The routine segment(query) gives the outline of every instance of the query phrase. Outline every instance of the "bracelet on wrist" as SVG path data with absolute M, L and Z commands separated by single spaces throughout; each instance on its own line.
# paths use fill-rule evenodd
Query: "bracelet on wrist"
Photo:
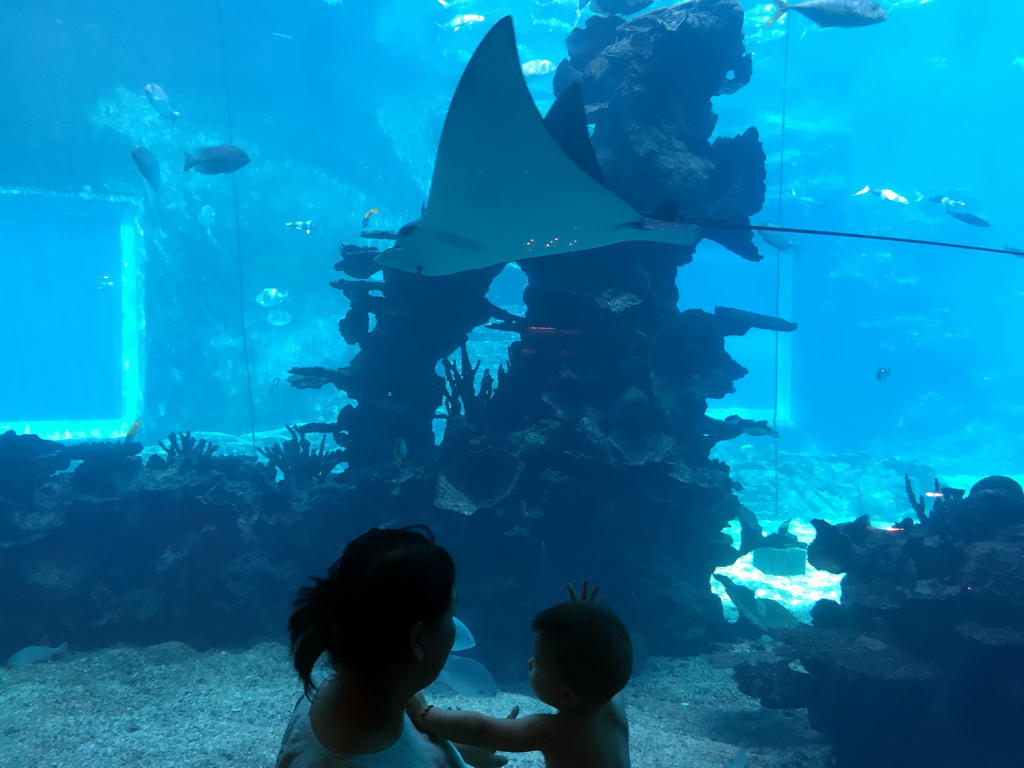
M 415 724 L 421 727 L 428 713 L 435 705 L 431 704 L 425 707 L 420 713 L 416 719 Z

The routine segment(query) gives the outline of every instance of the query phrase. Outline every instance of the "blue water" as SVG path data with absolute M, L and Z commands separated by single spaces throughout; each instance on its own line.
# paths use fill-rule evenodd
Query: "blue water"
M 333 329 L 345 301 L 328 286 L 337 242 L 356 242 L 363 212 L 379 207 L 373 226 L 393 229 L 414 218 L 428 191 L 433 154 L 447 102 L 465 62 L 491 21 L 508 12 L 514 15 L 522 60 L 563 58 L 563 38 L 578 17 L 572 4 L 479 3 L 447 9 L 437 2 L 288 3 L 191 0 L 169 11 L 157 5 L 108 2 L 102 10 L 61 2 L 18 7 L 0 35 L 5 76 L 0 87 L 0 185 L 47 192 L 28 215 L 9 197 L 0 198 L 5 285 L 4 326 L 30 329 L 3 349 L 7 373 L 0 424 L 23 428 L 58 421 L 125 425 L 140 417 L 152 437 L 183 427 L 239 433 L 328 417 L 340 403 L 337 395 L 276 385 L 292 365 L 342 365 L 352 354 Z M 768 199 L 756 222 L 992 246 L 1024 244 L 1019 218 L 1024 65 L 1013 3 L 887 2 L 888 21 L 862 29 L 818 29 L 798 15 L 765 30 L 766 6 L 745 3 L 747 47 L 754 57 L 754 77 L 739 93 L 715 98 L 719 136 L 758 127 L 768 155 Z M 708 242 L 680 275 L 681 306 L 709 308 L 720 304 L 785 316 L 801 325 L 777 353 L 774 334 L 757 331 L 729 343 L 735 357 L 752 372 L 721 408 L 779 418 L 783 449 L 887 451 L 933 459 L 953 454 L 1013 473 L 1012 443 L 1024 420 L 1015 392 L 1024 378 L 1024 357 L 1017 354 L 1024 262 L 1010 256 L 869 241 L 799 235 L 799 259 L 762 245 L 765 263 L 745 263 Z M 118 294 L 94 289 L 118 258 L 98 215 L 93 233 L 60 228 L 62 202 L 51 195 L 128 196 L 145 202 L 137 324 L 142 327 L 139 413 L 111 413 L 118 373 L 108 327 L 77 324 L 68 317 L 96 317 Z M 181 174 L 181 152 L 223 141 L 243 146 L 254 161 L 232 177 Z M 908 196 L 949 194 L 994 224 L 990 229 L 971 228 L 929 202 L 905 206 L 854 193 L 866 185 Z M 137 144 L 152 148 L 162 164 L 163 189 L 154 195 L 127 154 Z M 287 326 L 273 326 L 253 298 L 267 286 L 289 291 Z M 141 90 L 149 82 L 161 84 L 180 117 L 174 124 L 151 109 Z M 498 279 L 494 293 L 510 308 L 519 304 L 516 274 Z M 63 266 L 24 256 L 27 247 L 73 255 Z M 529 81 L 542 111 L 551 103 L 550 76 Z M 81 371 L 75 388 L 60 387 L 55 366 Z M 454 15 L 473 12 L 487 20 L 452 30 Z M 283 224 L 311 219 L 321 228 L 309 236 Z M 497 342 L 476 349 L 495 366 L 502 358 Z M 217 214 L 209 228 L 198 221 L 204 205 Z M 894 370 L 889 381 L 874 380 L 881 366 Z M 826 207 L 812 207 L 791 197 L 793 191 Z
M 573 2 L 473 0 L 448 7 L 436 0 L 182 0 L 176 3 L 0 0 L 0 427 L 54 439 L 115 438 L 140 421 L 139 439 L 151 448 L 174 429 L 247 436 L 305 422 L 332 421 L 348 399 L 335 389 L 294 389 L 286 381 L 293 366 L 343 367 L 358 350 L 340 339 L 336 325 L 349 306 L 331 286 L 339 243 L 358 243 L 364 213 L 378 207 L 369 228 L 393 230 L 418 217 L 429 192 L 434 153 L 451 94 L 472 51 L 494 20 L 513 15 L 522 61 L 562 60 L 566 34 L 591 15 Z M 765 261 L 747 262 L 707 240 L 677 276 L 681 308 L 733 307 L 785 318 L 800 325 L 791 335 L 758 330 L 727 341 L 727 350 L 749 373 L 726 400 L 708 403 L 717 416 L 736 413 L 776 424 L 779 451 L 817 456 L 860 452 L 912 461 L 958 476 L 1023 475 L 1024 259 L 1011 255 L 830 236 L 795 235 L 800 254 L 779 253 L 756 239 Z M 818 29 L 796 13 L 767 29 L 768 5 L 743 1 L 747 50 L 754 56 L 754 78 L 739 92 L 714 98 L 718 137 L 758 128 L 767 156 L 767 201 L 754 223 L 1024 250 L 1021 185 L 1024 174 L 1024 49 L 1017 1 L 883 0 L 889 20 L 861 29 Z M 183 152 L 218 143 L 242 146 L 252 162 L 229 177 L 183 173 Z M 471 339 L 471 355 L 492 371 L 506 359 L 509 334 L 480 328 Z M 492 285 L 490 300 L 514 312 L 522 310 L 523 274 L 511 266 Z M 960 200 L 992 227 L 970 227 L 922 198 L 939 194 Z M 148 147 L 161 161 L 161 190 L 152 190 L 129 155 L 136 146 Z M 179 117 L 173 122 L 152 108 L 142 89 L 159 83 Z M 528 81 L 541 112 L 553 102 L 550 75 Z M 255 300 L 268 287 L 289 294 L 273 314 Z M 910 206 L 855 192 L 866 187 L 903 194 Z M 771 437 L 746 438 L 764 461 Z M 452 28 L 459 14 L 481 15 L 485 20 Z M 314 221 L 309 233 L 288 223 Z

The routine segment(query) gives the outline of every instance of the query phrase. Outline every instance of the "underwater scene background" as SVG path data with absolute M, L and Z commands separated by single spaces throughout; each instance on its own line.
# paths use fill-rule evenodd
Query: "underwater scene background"
M 884 22 L 860 23 L 870 0 L 808 0 L 772 22 L 775 5 L 728 0 L 499 2 L 495 0 L 78 2 L 0 0 L 0 276 L 0 630 L 1 765 L 270 765 L 297 689 L 282 642 L 293 592 L 367 527 L 428 523 L 459 566 L 459 613 L 478 641 L 468 655 L 483 666 L 436 684 L 443 701 L 502 714 L 512 703 L 535 707 L 524 681 L 530 616 L 560 597 L 565 581 L 596 580 L 629 627 L 638 659 L 630 704 L 635 766 L 1021 766 L 1024 756 L 1007 726 L 1024 712 L 1024 507 L 1022 482 L 1024 231 L 1020 211 L 1024 62 L 1017 5 L 1008 1 L 882 0 Z M 434 163 L 453 93 L 485 34 L 510 14 L 523 78 L 541 116 L 578 82 L 603 183 L 650 221 L 698 227 L 697 245 L 630 242 L 435 277 L 379 267 L 372 259 L 444 203 L 467 233 L 480 220 L 551 215 L 545 177 L 495 208 L 481 197 L 439 200 L 444 168 L 477 168 L 484 190 L 506 186 L 498 158 L 531 150 L 486 128 Z M 535 756 L 513 755 L 510 765 L 541 765 Z

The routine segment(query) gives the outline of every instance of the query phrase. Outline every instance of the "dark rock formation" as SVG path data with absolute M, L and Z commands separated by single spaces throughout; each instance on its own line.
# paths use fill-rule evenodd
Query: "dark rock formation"
M 809 561 L 818 568 L 845 574 L 841 603 L 821 600 L 812 611 L 814 625 L 768 631 L 780 644 L 780 660 L 752 663 L 735 669 L 740 687 L 770 707 L 807 706 L 811 725 L 832 739 L 838 768 L 927 766 L 1003 768 L 1019 765 L 1022 753 L 1015 727 L 1024 717 L 1024 498 L 1018 484 L 1003 477 L 981 481 L 967 498 L 940 501 L 922 524 L 910 518 L 886 529 L 870 527 L 866 517 L 839 526 L 815 519 L 818 535 L 809 548 Z
M 734 498 L 727 465 L 707 458 L 715 442 L 740 435 L 743 426 L 707 418 L 707 399 L 724 397 L 747 371 L 725 353 L 724 338 L 754 329 L 793 330 L 792 324 L 739 310 L 679 311 L 675 272 L 692 258 L 692 248 L 654 244 L 626 244 L 584 253 L 524 261 L 526 315 L 513 317 L 483 299 L 498 267 L 436 279 L 385 270 L 382 282 L 369 281 L 374 250 L 343 245 L 339 269 L 349 277 L 333 283 L 352 303 L 339 327 L 345 339 L 363 349 L 346 370 L 294 368 L 291 383 L 300 386 L 336 385 L 358 403 L 342 410 L 335 424 L 307 424 L 301 431 L 331 431 L 344 449 L 349 506 L 376 509 L 383 519 L 424 520 L 453 540 L 457 563 L 473 577 L 460 587 L 465 602 L 482 606 L 475 632 L 521 636 L 540 593 L 558 597 L 557 584 L 584 576 L 608 583 L 621 598 L 619 609 L 653 652 L 695 652 L 726 628 L 718 600 L 707 586 L 711 572 L 738 555 L 722 530 L 733 518 L 742 517 L 747 538 L 760 538 L 760 529 Z M 689 216 L 742 222 L 763 203 L 764 157 L 755 131 L 709 143 L 715 120 L 710 98 L 745 84 L 751 68 L 742 46 L 742 9 L 732 0 L 699 0 L 632 19 L 596 17 L 571 34 L 556 88 L 580 81 L 608 185 L 640 210 L 672 208 Z M 459 349 L 473 328 L 493 317 L 492 327 L 515 334 L 505 367 L 479 377 L 464 349 L 441 380 L 436 365 Z M 443 442 L 434 449 L 431 422 L 443 402 L 447 421 Z M 727 242 L 740 256 L 759 259 L 748 233 Z M 396 455 L 397 440 L 407 445 L 407 455 Z
M 67 469 L 70 465 L 71 460 L 61 443 L 44 440 L 35 435 L 17 435 L 12 429 L 0 434 L 0 498 L 5 497 L 9 499 L 24 498 L 49 479 L 54 472 Z
M 278 637 L 296 584 L 336 552 L 337 545 L 379 521 L 358 510 L 346 509 L 339 500 L 340 486 L 316 484 L 335 458 L 295 436 L 267 452 L 280 462 L 285 479 L 278 484 L 274 468 L 247 455 L 217 455 L 217 445 L 185 433 L 171 435 L 163 446 L 165 456 L 153 455 L 142 465 L 139 442 L 129 439 L 71 445 L 28 439 L 3 438 L 0 468 L 37 467 L 31 488 L 5 471 L 0 476 L 0 579 L 6 587 L 0 594 L 0 657 L 46 636 L 65 638 L 75 650 L 123 642 L 153 643 L 175 638 L 199 647 L 244 645 L 258 638 Z M 71 460 L 82 462 L 72 472 L 52 473 L 67 468 Z
M 582 83 L 590 122 L 594 124 L 593 143 L 610 187 L 639 210 L 652 211 L 672 201 L 686 217 L 741 226 L 762 207 L 765 193 L 765 157 L 754 127 L 737 137 L 710 139 L 717 121 L 710 98 L 737 90 L 748 83 L 752 73 L 752 57 L 743 50 L 743 10 L 734 0 L 699 0 L 646 13 L 625 23 L 615 17 L 593 17 L 567 39 L 569 58 L 561 63 L 555 77 L 556 94 L 576 80 Z M 760 260 L 749 228 L 708 228 L 704 234 L 745 258 Z

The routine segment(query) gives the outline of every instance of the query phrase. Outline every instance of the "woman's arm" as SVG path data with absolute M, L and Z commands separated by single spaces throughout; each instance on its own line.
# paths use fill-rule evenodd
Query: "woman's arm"
M 448 710 L 431 707 L 419 712 L 414 718 L 418 727 L 428 732 L 452 741 L 492 750 L 512 752 L 543 751 L 547 744 L 551 715 L 533 715 L 519 719 L 495 718 L 471 711 Z

